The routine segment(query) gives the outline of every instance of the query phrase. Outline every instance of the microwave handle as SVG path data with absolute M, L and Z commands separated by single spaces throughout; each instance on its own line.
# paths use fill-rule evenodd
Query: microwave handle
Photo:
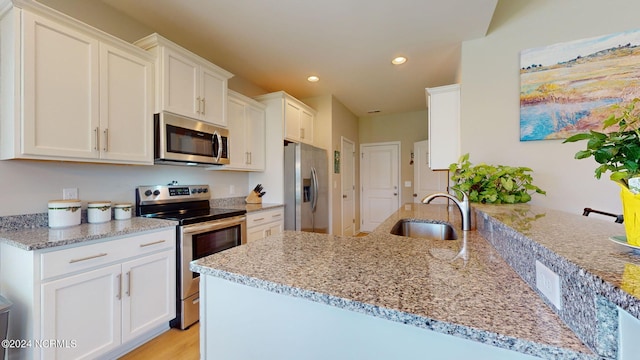
M 215 155 L 217 151 L 217 155 L 215 158 L 215 162 L 218 164 L 222 155 L 222 138 L 218 132 L 216 131 L 215 130 L 213 135 L 212 142 L 212 146 L 215 146 L 215 139 L 217 138 L 218 149 L 214 148 L 214 153 Z

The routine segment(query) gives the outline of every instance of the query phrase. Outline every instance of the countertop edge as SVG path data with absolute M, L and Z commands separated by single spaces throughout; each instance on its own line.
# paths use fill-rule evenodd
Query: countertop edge
M 477 230 L 496 250 L 505 261 L 539 296 L 586 345 L 598 351 L 599 355 L 614 358 L 618 357 L 618 321 L 617 306 L 640 319 L 640 300 L 585 268 L 537 241 L 534 237 L 524 233 L 501 221 L 488 212 L 476 208 Z M 538 261 L 560 276 L 561 285 L 562 309 L 558 310 L 537 288 L 535 263 Z M 580 279 L 577 283 L 574 279 Z
M 51 229 L 47 227 L 0 232 L 0 242 L 27 251 L 32 251 L 48 249 L 98 240 L 119 237 L 167 228 L 174 228 L 179 222 L 169 220 L 153 219 L 136 217 L 131 220 L 112 220 L 109 222 L 98 224 L 89 224 L 85 223 L 68 228 L 56 229 Z M 51 241 L 51 235 L 52 231 L 61 237 Z M 100 229 L 101 225 L 106 228 Z M 122 228 L 118 229 L 121 224 Z
M 587 360 L 594 360 L 598 358 L 594 355 L 582 353 L 554 346 L 542 344 L 492 332 L 473 328 L 453 323 L 435 320 L 427 317 L 347 299 L 328 294 L 300 288 L 239 274 L 200 265 L 196 259 L 190 263 L 190 269 L 203 275 L 213 276 L 236 283 L 275 293 L 304 299 L 323 304 L 380 318 L 474 341 L 521 353 L 544 358 Z

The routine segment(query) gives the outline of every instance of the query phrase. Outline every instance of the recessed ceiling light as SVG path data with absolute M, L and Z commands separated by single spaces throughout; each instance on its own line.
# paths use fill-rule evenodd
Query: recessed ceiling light
M 399 65 L 405 63 L 407 60 L 407 58 L 400 56 L 398 57 L 397 57 L 392 60 L 392 64 L 397 65 Z
M 315 82 L 319 81 L 319 77 L 314 75 L 310 76 L 306 79 L 310 82 Z

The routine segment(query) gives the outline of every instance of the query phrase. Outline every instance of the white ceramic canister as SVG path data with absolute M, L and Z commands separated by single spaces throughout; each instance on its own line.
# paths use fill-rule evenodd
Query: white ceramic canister
M 72 200 L 52 200 L 48 202 L 48 225 L 52 228 L 61 228 L 79 225 L 81 222 L 81 201 L 76 199 Z
M 114 216 L 116 220 L 124 220 L 131 219 L 132 208 L 132 204 L 130 203 L 117 203 L 115 204 L 114 205 Z
M 107 222 L 111 220 L 111 201 L 94 201 L 88 203 L 87 210 L 87 219 L 89 223 L 100 223 Z

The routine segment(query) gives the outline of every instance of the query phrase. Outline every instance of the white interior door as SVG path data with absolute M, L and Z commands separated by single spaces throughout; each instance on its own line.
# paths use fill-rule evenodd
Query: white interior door
M 342 192 L 342 236 L 350 236 L 355 235 L 355 179 L 355 144 L 351 141 L 343 137 L 341 137 L 341 178 L 342 182 L 341 186 Z
M 428 140 L 418 142 L 414 143 L 414 203 L 420 203 L 425 196 L 435 193 L 442 192 L 447 193 L 448 171 L 444 170 L 432 171 L 429 166 L 429 151 Z M 430 203 L 447 203 L 446 198 L 436 198 Z
M 361 231 L 370 232 L 400 207 L 400 193 L 399 184 L 400 170 L 399 166 L 400 142 L 394 142 L 392 143 L 366 144 L 361 145 L 361 170 L 360 177 L 362 186 L 361 205 Z

